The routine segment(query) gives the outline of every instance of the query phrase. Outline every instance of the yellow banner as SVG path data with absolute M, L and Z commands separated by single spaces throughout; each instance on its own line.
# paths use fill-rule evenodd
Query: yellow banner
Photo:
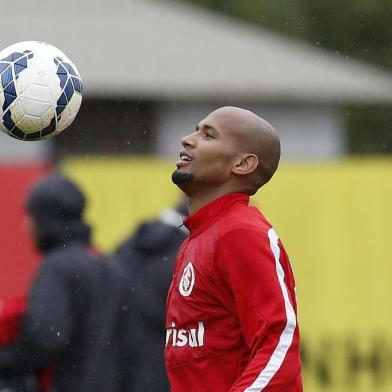
M 303 346 L 304 383 L 306 391 L 357 392 L 392 391 L 392 285 L 392 249 L 389 243 L 392 239 L 392 160 L 351 160 L 328 164 L 300 164 L 282 165 L 273 180 L 253 198 L 253 203 L 259 206 L 280 235 L 292 260 L 296 274 L 299 305 L 299 317 Z M 133 231 L 138 222 L 154 216 L 159 210 L 175 204 L 181 195 L 170 179 L 174 164 L 152 158 L 134 159 L 101 158 L 87 160 L 75 159 L 65 162 L 63 169 L 82 186 L 89 196 L 88 219 L 95 228 L 95 241 L 102 249 L 109 251 Z

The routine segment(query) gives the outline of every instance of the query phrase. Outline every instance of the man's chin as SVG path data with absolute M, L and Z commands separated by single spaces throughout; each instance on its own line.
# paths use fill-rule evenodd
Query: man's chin
M 182 172 L 178 169 L 174 171 L 172 175 L 172 182 L 177 185 L 179 186 L 190 182 L 193 180 L 194 176 L 192 173 Z

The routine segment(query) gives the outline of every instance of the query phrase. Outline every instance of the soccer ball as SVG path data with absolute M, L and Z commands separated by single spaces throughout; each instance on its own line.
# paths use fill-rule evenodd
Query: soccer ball
M 74 64 L 58 49 L 53 46 L 43 42 L 33 41 L 27 41 L 15 44 L 8 47 L 0 52 L 0 130 L 12 137 L 21 140 L 36 140 L 48 138 L 57 135 L 71 124 L 78 113 L 82 100 L 82 85 L 80 76 Z

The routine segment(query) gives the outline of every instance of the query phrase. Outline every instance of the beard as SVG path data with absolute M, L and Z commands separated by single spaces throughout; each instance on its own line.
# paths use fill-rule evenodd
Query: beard
M 182 185 L 190 182 L 193 180 L 194 176 L 192 173 L 183 173 L 177 170 L 175 170 L 172 175 L 172 182 L 177 185 Z

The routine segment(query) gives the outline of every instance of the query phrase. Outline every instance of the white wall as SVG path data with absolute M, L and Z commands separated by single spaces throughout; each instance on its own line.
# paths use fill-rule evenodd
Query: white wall
M 244 106 L 272 123 L 280 134 L 282 147 L 282 160 L 326 160 L 338 158 L 344 155 L 346 151 L 343 120 L 337 108 L 325 106 L 315 107 L 295 106 L 278 106 L 250 104 Z M 166 103 L 160 105 L 157 112 L 158 140 L 155 144 L 157 153 L 164 156 L 172 156 L 176 157 L 181 147 L 179 141 L 181 137 L 193 132 L 198 121 L 220 105 L 206 104 L 185 103 L 175 104 Z
M 21 141 L 14 139 L 0 131 L 0 164 L 9 164 L 33 161 L 47 161 L 49 158 L 51 150 L 51 140 L 39 141 Z

